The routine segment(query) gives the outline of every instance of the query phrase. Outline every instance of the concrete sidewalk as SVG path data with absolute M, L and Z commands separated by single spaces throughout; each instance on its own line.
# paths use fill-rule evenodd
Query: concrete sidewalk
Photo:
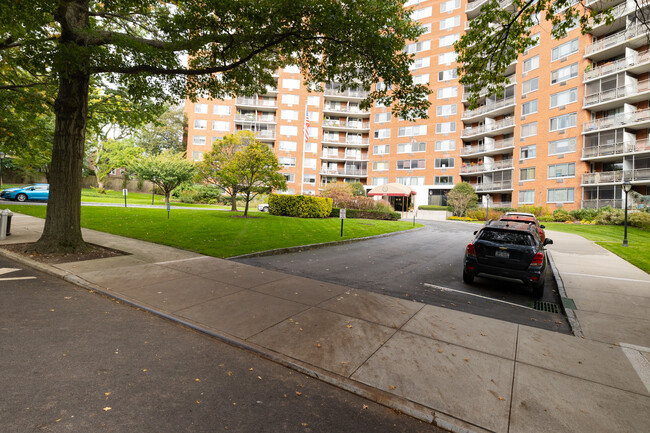
M 578 237 L 553 235 L 553 259 L 567 295 L 575 300 L 577 318 L 585 338 L 578 338 L 303 278 L 104 233 L 84 230 L 85 240 L 127 252 L 128 256 L 46 266 L 0 251 L 27 264 L 54 273 L 78 285 L 103 292 L 255 352 L 290 367 L 453 431 L 538 432 L 574 432 L 647 431 L 650 423 L 650 350 L 638 346 L 648 346 L 648 276 L 615 256 Z M 43 220 L 16 214 L 12 226 L 13 235 L 5 243 L 33 242 L 40 236 Z M 592 269 L 600 269 L 605 274 L 591 277 Z

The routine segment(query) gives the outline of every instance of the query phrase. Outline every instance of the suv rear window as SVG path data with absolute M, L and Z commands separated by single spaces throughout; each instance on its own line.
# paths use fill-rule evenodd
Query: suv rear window
M 478 239 L 497 243 L 522 245 L 533 246 L 535 245 L 533 237 L 530 234 L 521 232 L 500 230 L 483 230 Z

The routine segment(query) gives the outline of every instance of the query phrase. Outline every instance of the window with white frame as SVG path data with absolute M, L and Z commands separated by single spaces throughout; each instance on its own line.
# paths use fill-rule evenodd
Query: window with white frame
M 530 35 L 530 40 L 534 42 L 536 43 L 527 49 L 529 50 L 538 46 L 539 46 L 540 42 L 540 34 L 539 32 L 535 34 L 531 36 Z
M 412 143 L 401 143 L 397 145 L 397 153 L 409 153 L 426 152 L 426 142 L 414 142 Z
M 437 168 L 453 168 L 455 164 L 455 162 L 454 158 L 436 158 L 434 162 L 434 167 Z
M 436 132 L 437 134 L 441 134 L 452 133 L 456 131 L 456 122 L 442 122 L 440 123 L 436 123 Z
M 298 134 L 298 128 L 297 126 L 285 125 L 281 125 L 280 128 L 280 135 L 289 136 L 297 136 Z
M 440 11 L 441 13 L 448 12 L 450 12 L 456 9 L 460 8 L 460 0 L 449 0 L 442 3 L 441 2 Z
M 536 171 L 535 167 L 532 167 L 528 168 L 524 168 L 520 169 L 520 171 L 519 180 L 523 182 L 524 181 L 530 181 L 535 180 L 536 175 Z
M 538 90 L 539 86 L 539 77 L 535 77 L 535 78 L 530 79 L 523 82 L 522 87 L 522 96 L 527 95 L 527 94 L 535 91 Z
M 455 51 L 451 51 L 451 52 L 439 54 L 438 59 L 439 66 L 440 65 L 448 65 L 452 63 L 456 62 L 457 57 L 457 53 Z
M 422 75 L 417 75 L 413 77 L 413 80 L 414 84 L 428 84 L 429 82 L 429 74 L 420 74 Z
M 448 116 L 457 114 L 457 104 L 448 104 L 444 105 L 440 105 L 436 107 L 436 115 L 439 116 Z
M 521 130 L 520 137 L 523 138 L 527 137 L 534 136 L 537 134 L 537 122 L 532 122 L 527 124 L 521 125 Z
M 416 70 L 422 68 L 429 67 L 430 65 L 430 57 L 421 57 L 423 58 L 418 58 L 414 60 L 413 64 L 408 68 L 411 70 Z
M 536 158 L 536 145 L 528 145 L 530 146 L 525 146 L 520 148 L 520 159 L 524 160 L 527 159 L 531 159 Z
M 577 126 L 577 113 L 569 113 L 564 115 L 553 117 L 550 120 L 550 125 L 549 132 L 557 131 L 559 130 L 563 130 Z
M 431 23 L 425 23 L 427 24 L 422 24 L 420 27 L 422 31 L 422 35 L 427 34 L 431 32 Z
M 310 184 L 315 184 L 316 182 L 316 175 L 312 174 L 305 174 L 303 178 L 303 183 Z
M 379 139 L 390 138 L 391 133 L 391 129 L 389 128 L 384 128 L 380 129 L 375 129 L 374 132 L 374 137 L 375 139 Z
M 530 114 L 537 113 L 538 109 L 537 99 L 523 103 L 522 104 L 522 113 L 521 111 L 522 116 L 525 116 Z
M 212 130 L 224 132 L 230 131 L 230 122 L 226 121 L 213 121 L 212 124 Z
M 282 151 L 296 151 L 297 147 L 297 143 L 292 141 L 279 141 L 279 150 Z
M 391 112 L 385 112 L 381 113 L 376 113 L 374 119 L 375 123 L 383 123 L 390 122 L 391 120 Z
M 548 151 L 549 149 L 549 155 L 555 155 L 560 154 L 571 153 L 576 151 L 576 138 L 574 137 L 572 138 L 566 138 L 549 142 Z
M 412 11 L 410 16 L 411 20 L 415 21 L 421 19 L 429 17 L 432 15 L 432 7 L 430 6 L 428 7 L 421 8 L 419 9 L 415 9 Z
M 373 148 L 373 154 L 376 155 L 384 155 L 389 154 L 390 150 L 390 145 L 386 144 L 381 144 L 383 145 L 374 145 Z
M 437 91 L 437 99 L 445 99 L 450 98 L 457 97 L 458 93 L 458 87 L 456 86 L 451 86 L 453 87 L 448 87 L 438 88 Z
M 453 176 L 434 176 L 434 185 L 445 186 L 450 186 L 454 184 L 453 181 Z
M 551 60 L 554 61 L 568 56 L 574 53 L 577 53 L 579 49 L 579 40 L 580 39 L 576 38 L 572 40 L 556 47 L 551 50 Z
M 425 40 L 427 41 L 422 41 L 409 44 L 405 46 L 404 52 L 407 54 L 412 54 L 424 51 L 430 50 L 431 46 L 431 41 L 429 40 Z
M 214 105 L 213 108 L 213 114 L 218 115 L 230 115 L 231 113 L 231 106 L 225 105 Z
M 196 146 L 204 146 L 206 143 L 206 136 L 198 135 L 194 135 L 193 138 L 192 144 Z
M 316 107 L 320 106 L 320 96 L 308 96 L 307 99 L 307 105 L 312 106 L 316 106 Z
M 457 34 L 445 35 L 440 37 L 439 40 L 439 48 L 447 47 L 452 46 L 455 42 L 459 40 L 460 36 L 460 35 L 456 33 Z
M 547 203 L 570 203 L 574 202 L 574 188 L 558 188 L 554 189 L 549 189 L 547 193 Z
M 203 152 L 199 151 L 193 151 L 192 154 L 192 160 L 197 161 L 202 161 L 203 159 Z
M 435 142 L 435 151 L 454 151 L 455 149 L 455 140 L 451 139 L 447 140 L 440 140 Z
M 304 168 L 311 169 L 316 169 L 317 165 L 317 159 L 315 158 L 305 158 L 304 161 Z
M 299 103 L 299 95 L 285 94 L 281 96 L 281 100 L 282 104 L 289 105 L 298 105 Z
M 397 170 L 413 170 L 417 169 L 418 170 L 426 168 L 424 159 L 417 159 L 413 160 L 397 160 Z
M 568 105 L 568 104 L 577 102 L 578 96 L 578 91 L 577 87 L 560 92 L 551 95 L 550 100 L 550 108 L 555 108 L 555 107 Z
M 523 62 L 523 72 L 526 73 L 536 69 L 539 68 L 539 55 L 534 56 L 528 59 Z
M 294 167 L 296 163 L 296 158 L 294 157 L 278 157 L 278 160 L 279 164 L 285 167 Z
M 570 177 L 575 177 L 575 163 L 574 162 L 570 163 L 554 164 L 548 166 L 548 179 L 552 179 Z
M 438 81 L 448 81 L 453 80 L 458 78 L 457 70 L 458 69 L 454 68 L 452 69 L 440 71 L 438 73 Z
M 389 162 L 387 161 L 376 161 L 372 163 L 372 167 L 373 171 L 385 171 L 389 170 Z
M 440 22 L 440 31 L 444 30 L 459 26 L 460 24 L 460 15 L 450 17 L 441 19 Z
M 194 129 L 198 129 L 205 130 L 207 129 L 207 120 L 197 119 L 195 119 L 194 122 Z
M 298 65 L 288 65 L 283 68 L 283 70 L 284 72 L 289 73 L 300 73 L 300 69 Z
M 578 76 L 578 63 L 576 63 L 560 68 L 551 72 L 551 84 L 555 84 L 563 82 Z
M 427 125 L 415 125 L 413 126 L 402 127 L 398 128 L 398 137 L 426 135 L 427 131 Z
M 285 178 L 286 182 L 291 183 L 293 183 L 295 178 L 295 174 L 291 173 L 281 173 Z
M 207 114 L 208 112 L 208 104 L 204 104 L 196 103 L 194 109 L 195 107 L 195 111 L 194 112 L 198 114 Z
M 285 78 L 283 79 L 282 80 L 282 87 L 285 89 L 295 90 L 300 88 L 300 80 L 296 79 L 291 79 Z
M 317 151 L 317 143 L 313 142 L 308 142 L 304 144 L 304 151 L 307 153 L 316 153 Z
M 396 182 L 404 185 L 411 186 L 419 186 L 424 185 L 424 177 L 422 176 L 405 176 L 401 177 L 396 177 Z
M 298 120 L 299 115 L 299 111 L 295 110 L 281 110 L 281 119 L 286 120 Z
M 319 112 L 313 111 L 309 111 L 307 114 L 308 117 L 310 122 L 318 122 L 319 120 Z
M 318 139 L 319 135 L 319 128 L 317 127 L 310 127 L 308 128 L 309 138 L 312 139 Z
M 518 193 L 518 203 L 521 204 L 534 204 L 535 192 L 535 190 L 520 190 Z
M 371 183 L 373 186 L 384 185 L 388 183 L 388 177 L 372 177 L 371 179 Z

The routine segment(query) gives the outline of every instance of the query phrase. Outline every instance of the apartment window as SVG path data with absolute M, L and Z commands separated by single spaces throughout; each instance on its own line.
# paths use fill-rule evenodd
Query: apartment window
M 455 42 L 459 40 L 460 36 L 459 34 L 450 34 L 452 35 L 447 35 L 439 37 L 439 46 L 440 48 L 452 46 Z
M 576 138 L 574 137 L 572 138 L 568 138 L 549 142 L 549 155 L 563 154 L 567 153 L 571 153 L 576 151 Z
M 282 103 L 286 105 L 298 105 L 299 103 L 299 97 L 298 95 L 284 94 L 281 99 Z
M 523 62 L 523 72 L 526 73 L 536 69 L 539 68 L 539 55 L 537 55 L 533 57 L 528 59 Z
M 385 144 L 381 145 L 374 145 L 373 148 L 373 154 L 376 155 L 384 155 L 389 154 L 390 150 L 390 146 L 388 144 Z
M 410 54 L 416 53 L 424 51 L 430 50 L 431 42 L 430 40 L 425 40 L 427 41 L 422 41 L 406 45 L 405 50 L 404 48 L 405 53 Z
M 432 15 L 432 8 L 430 5 L 429 7 L 419 8 L 421 9 L 416 9 L 411 12 L 411 16 L 410 16 L 413 21 L 429 17 Z
M 434 176 L 434 185 L 450 186 L 453 185 L 453 176 Z
M 430 57 L 423 57 L 421 58 L 415 59 L 413 63 L 410 67 L 410 70 L 416 70 L 422 68 L 429 67 L 430 65 Z
M 414 84 L 428 84 L 429 82 L 429 74 L 420 74 L 422 75 L 417 75 L 413 77 L 413 80 Z
M 374 119 L 375 123 L 383 123 L 390 122 L 391 120 L 391 112 L 386 112 L 382 113 L 376 113 Z
M 442 3 L 440 7 L 440 11 L 441 13 L 453 11 L 454 10 L 460 8 L 460 0 L 449 0 L 447 1 Z
M 565 163 L 561 164 L 554 164 L 548 166 L 548 178 L 551 179 L 569 177 L 575 177 L 575 163 Z
M 195 135 L 193 138 L 192 144 L 196 146 L 204 146 L 206 143 L 206 136 Z
M 298 134 L 298 130 L 297 126 L 284 125 L 280 125 L 280 135 L 289 136 L 297 136 Z
M 308 153 L 315 153 L 317 152 L 317 148 L 316 143 L 312 142 L 308 142 L 304 144 L 304 151 Z
M 441 19 L 440 22 L 440 30 L 444 30 L 459 26 L 460 24 L 460 17 L 461 16 L 458 15 L 447 18 Z
M 528 145 L 530 146 L 525 146 L 520 149 L 520 159 L 524 160 L 525 159 L 531 159 L 536 157 L 536 145 Z
M 373 177 L 371 181 L 371 183 L 373 186 L 384 185 L 388 183 L 388 177 Z
M 318 139 L 319 135 L 319 128 L 317 127 L 309 127 L 308 130 L 309 138 L 312 139 Z
M 436 158 L 434 162 L 434 167 L 437 168 L 453 168 L 455 164 L 453 158 Z
M 443 122 L 441 123 L 437 123 L 436 126 L 436 133 L 438 134 L 447 133 L 451 133 L 456 131 L 456 122 Z
M 308 96 L 307 101 L 307 105 L 319 107 L 320 105 L 320 96 Z
M 435 142 L 435 151 L 451 151 L 455 150 L 455 140 L 440 140 Z
M 377 139 L 390 138 L 391 132 L 390 128 L 385 128 L 381 129 L 376 129 L 374 132 L 374 138 Z
M 295 157 L 279 157 L 278 160 L 279 164 L 285 167 L 295 167 L 296 159 Z
M 293 183 L 295 178 L 295 174 L 291 173 L 281 173 L 284 177 L 287 183 Z
M 414 126 L 402 127 L 398 128 L 398 137 L 426 135 L 427 131 L 427 125 L 416 125 Z
M 441 65 L 447 65 L 456 62 L 457 56 L 456 52 L 452 51 L 453 52 L 444 53 L 439 55 L 438 59 L 438 63 Z
M 422 31 L 422 35 L 427 34 L 431 32 L 431 23 L 425 23 L 427 24 L 422 24 L 420 27 Z
M 383 81 L 376 83 L 375 87 L 377 91 L 391 90 L 391 86 L 388 85 L 384 82 Z
M 303 178 L 303 183 L 310 184 L 315 184 L 316 182 L 316 175 L 310 174 L 305 174 Z
M 560 92 L 551 95 L 550 100 L 550 108 L 554 108 L 559 106 L 563 106 L 567 105 L 571 103 L 577 102 L 578 95 L 578 91 L 577 87 Z
M 281 110 L 281 119 L 286 120 L 298 120 L 299 112 L 300 111 L 294 110 Z
M 547 203 L 570 203 L 574 202 L 574 188 L 559 188 L 555 189 L 549 189 L 547 195 Z
M 550 121 L 550 127 L 549 132 L 567 129 L 568 128 L 575 127 L 577 123 L 577 115 L 578 114 L 574 113 L 567 114 L 551 118 Z
M 556 70 L 551 72 L 551 84 L 555 84 L 566 81 L 570 79 L 578 76 L 578 62 L 573 64 L 569 65 Z
M 525 124 L 521 126 L 521 132 L 520 137 L 523 138 L 527 137 L 534 136 L 537 134 L 537 122 L 533 122 L 531 123 Z
M 282 80 L 282 87 L 286 89 L 295 90 L 300 88 L 300 80 L 296 79 L 291 79 L 285 78 L 283 79 Z
M 195 113 L 200 114 L 207 114 L 208 112 L 208 105 L 206 104 L 197 104 L 199 103 L 195 104 Z
M 535 192 L 534 190 L 522 190 L 518 192 L 518 203 L 521 204 L 534 204 Z
M 377 162 L 373 162 L 372 167 L 373 171 L 387 171 L 389 168 L 389 162 L 385 161 L 375 161 Z
M 522 104 L 522 115 L 525 116 L 530 114 L 537 113 L 538 109 L 538 102 L 536 98 L 535 100 L 529 101 Z
M 317 161 L 317 159 L 313 158 L 305 158 L 304 161 L 304 168 L 312 169 L 316 169 Z
M 309 117 L 310 122 L 318 122 L 319 120 L 319 112 L 314 111 L 310 111 L 307 113 L 308 119 Z
M 404 185 L 411 186 L 419 186 L 424 185 L 424 177 L 414 176 L 409 176 L 405 177 L 398 177 L 396 178 L 396 182 Z
M 284 151 L 296 151 L 297 149 L 297 143 L 292 141 L 280 141 L 279 144 L 279 150 Z
M 414 143 L 402 143 L 397 145 L 397 153 L 407 153 L 426 152 L 426 143 L 422 142 L 416 142 Z
M 231 113 L 231 107 L 227 105 L 214 105 L 213 108 L 213 114 L 218 115 L 230 115 Z
M 298 65 L 289 65 L 283 68 L 283 70 L 284 72 L 289 73 L 300 73 L 300 69 Z
M 579 42 L 578 38 L 577 38 L 556 47 L 552 49 L 552 55 L 551 60 L 554 61 L 566 57 L 571 54 L 578 52 L 579 48 Z
M 194 122 L 194 129 L 199 129 L 203 130 L 207 129 L 207 120 L 195 119 Z
M 539 86 L 539 79 L 540 78 L 536 77 L 534 78 L 523 82 L 522 87 L 522 96 L 523 96 L 534 91 L 538 90 Z
M 448 81 L 453 80 L 458 78 L 457 70 L 458 69 L 454 68 L 449 70 L 439 71 L 438 74 L 438 81 Z
M 519 177 L 520 181 L 528 181 L 535 180 L 535 173 L 536 169 L 533 167 L 529 168 L 524 168 L 520 169 L 520 175 Z
M 418 159 L 414 160 L 398 160 L 397 163 L 397 170 L 402 170 L 425 169 L 425 160 L 423 159 Z
M 458 91 L 458 87 L 456 86 L 451 86 L 453 87 L 449 87 L 439 88 L 437 91 L 437 99 L 445 99 L 450 98 L 457 97 Z
M 445 105 L 441 105 L 436 107 L 436 112 L 437 116 L 444 116 L 455 115 L 457 112 L 457 105 L 455 104 L 449 104 Z
M 199 151 L 193 151 L 192 154 L 192 160 L 197 161 L 202 161 L 203 159 L 203 152 Z
M 539 46 L 540 42 L 540 33 L 538 32 L 530 37 L 530 40 L 534 42 L 534 45 L 531 46 L 527 49 L 531 49 L 536 47 Z
M 220 131 L 225 132 L 230 131 L 230 122 L 226 121 L 213 121 L 212 124 L 212 129 L 216 131 Z

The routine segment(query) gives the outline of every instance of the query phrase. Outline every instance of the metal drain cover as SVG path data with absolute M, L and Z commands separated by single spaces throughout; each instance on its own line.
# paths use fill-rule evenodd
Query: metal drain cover
M 561 309 L 559 304 L 542 301 L 536 300 L 530 302 L 530 307 L 539 311 L 548 312 L 556 314 L 561 314 Z

